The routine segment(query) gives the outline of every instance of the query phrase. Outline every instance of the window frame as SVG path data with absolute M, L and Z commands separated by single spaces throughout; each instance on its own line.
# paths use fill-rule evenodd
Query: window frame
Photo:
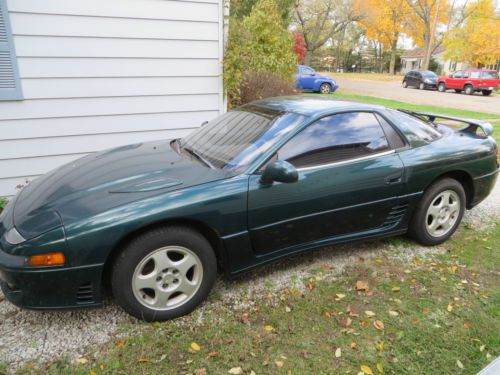
M 370 159 L 395 153 L 399 150 L 408 148 L 409 144 L 406 138 L 392 123 L 389 119 L 377 110 L 358 110 L 352 109 L 323 115 L 315 119 L 296 132 L 290 135 L 290 138 L 286 139 L 278 148 L 255 169 L 254 174 L 261 174 L 265 168 L 271 161 L 278 160 L 277 156 L 280 149 L 286 145 L 289 141 L 300 134 L 304 130 L 318 121 L 326 117 L 348 113 L 369 113 L 373 115 L 386 139 L 389 149 L 371 154 L 334 162 L 321 164 L 313 166 L 301 167 L 295 167 L 297 171 L 302 171 L 327 168 Z M 404 145 L 402 147 L 394 148 L 386 134 L 384 128 L 380 122 L 378 116 L 382 117 L 393 130 L 401 139 Z
M 4 89 L 0 88 L 0 102 L 5 101 L 16 101 L 24 99 L 22 90 L 20 77 L 18 67 L 17 58 L 11 26 L 10 17 L 7 6 L 7 0 L 0 0 L 0 16 L 3 18 L 5 29 L 6 42 L 0 42 L 0 51 L 8 52 L 7 53 L 10 58 L 10 62 L 12 69 L 12 76 L 15 88 L 6 88 Z

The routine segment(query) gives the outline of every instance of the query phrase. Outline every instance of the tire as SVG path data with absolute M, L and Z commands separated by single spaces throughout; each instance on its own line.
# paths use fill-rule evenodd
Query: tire
M 403 88 L 407 88 L 408 86 L 408 84 L 406 80 L 405 79 L 402 83 Z
M 490 90 L 482 90 L 483 97 L 484 96 L 488 96 L 493 92 Z
M 329 94 L 331 92 L 331 88 L 330 84 L 326 83 L 322 83 L 319 89 L 319 90 L 321 94 Z
M 409 226 L 408 235 L 422 245 L 429 246 L 437 245 L 442 243 L 452 236 L 461 222 L 465 208 L 466 198 L 464 188 L 457 180 L 449 178 L 444 178 L 432 184 L 425 192 L 414 213 Z M 449 198 L 446 204 L 445 197 Z
M 469 85 L 466 85 L 464 88 L 464 93 L 467 95 L 472 95 L 474 92 L 473 86 Z
M 446 86 L 444 82 L 440 82 L 438 85 L 438 91 L 441 92 L 445 92 L 446 90 Z
M 460 89 L 455 89 L 453 90 L 457 93 L 461 93 L 463 91 Z
M 137 237 L 125 246 L 114 262 L 111 272 L 111 282 L 112 290 L 115 300 L 126 312 L 135 317 L 147 321 L 162 321 L 175 318 L 190 313 L 207 298 L 215 282 L 217 271 L 216 256 L 209 242 L 199 233 L 188 228 L 172 226 L 154 229 Z
M 420 90 L 424 90 L 425 88 L 425 84 L 421 82 L 418 87 Z

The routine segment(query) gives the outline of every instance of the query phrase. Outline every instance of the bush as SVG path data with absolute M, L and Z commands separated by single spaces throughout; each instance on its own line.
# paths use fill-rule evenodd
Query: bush
M 284 26 L 282 19 L 275 0 L 260 0 L 253 6 L 250 14 L 242 19 L 234 18 L 230 19 L 229 36 L 224 61 L 224 84 L 228 99 L 228 103 L 230 108 L 242 102 L 241 94 L 244 78 L 251 72 L 268 72 L 279 76 L 284 80 L 292 81 L 292 77 L 296 70 L 297 58 L 293 51 L 293 42 L 290 34 Z
M 239 103 L 233 103 L 239 105 L 248 103 L 252 101 L 277 96 L 283 96 L 296 94 L 293 84 L 288 80 L 283 79 L 282 77 L 276 74 L 267 72 L 251 72 L 244 75 L 240 90 L 240 99 Z

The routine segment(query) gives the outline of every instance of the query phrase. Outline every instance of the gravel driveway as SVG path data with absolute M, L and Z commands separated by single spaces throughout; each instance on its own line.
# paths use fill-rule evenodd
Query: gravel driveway
M 0 361 L 7 364 L 12 371 L 29 361 L 35 365 L 48 361 L 52 361 L 62 356 L 76 358 L 83 353 L 85 347 L 103 343 L 113 340 L 124 332 L 119 329 L 126 323 L 131 323 L 139 331 L 144 324 L 129 317 L 111 301 L 107 301 L 102 309 L 83 310 L 70 312 L 37 312 L 18 309 L 4 299 L 0 291 Z M 284 260 L 271 266 L 263 267 L 252 273 L 243 275 L 235 281 L 230 282 L 220 278 L 216 286 L 220 296 L 213 303 L 222 303 L 235 310 L 248 307 L 255 293 L 281 290 L 285 287 L 296 287 L 303 286 L 301 280 L 311 274 L 325 263 L 330 264 L 339 274 L 345 265 L 358 261 L 360 257 L 367 258 L 386 256 L 406 257 L 411 260 L 417 253 L 421 257 L 426 253 L 436 253 L 444 250 L 439 247 L 425 248 L 412 243 L 403 244 L 396 248 L 381 241 L 360 244 L 339 246 L 323 249 Z M 497 221 L 500 216 L 500 183 L 498 183 L 488 199 L 472 210 L 466 213 L 465 222 L 480 229 L 486 224 Z M 204 316 L 203 312 L 195 313 L 200 320 Z M 211 307 L 206 304 L 201 310 Z
M 338 81 L 340 91 L 391 99 L 417 104 L 438 106 L 463 109 L 494 114 L 500 114 L 500 95 L 496 94 L 486 97 L 481 94 L 468 95 L 458 94 L 453 91 L 449 91 L 445 93 L 441 93 L 436 90 L 420 90 L 413 88 L 403 88 L 400 81 L 377 81 L 361 79 L 346 78 L 339 74 L 331 74 Z

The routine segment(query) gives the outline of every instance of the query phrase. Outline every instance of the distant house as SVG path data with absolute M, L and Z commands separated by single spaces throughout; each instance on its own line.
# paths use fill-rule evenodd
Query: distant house
M 58 0 L 0 0 L 0 196 L 15 194 L 15 186 L 88 153 L 125 144 L 164 138 L 168 139 L 183 136 L 202 123 L 225 111 L 221 73 L 223 50 L 223 0 L 82 0 L 78 1 Z
M 404 51 L 401 56 L 401 73 L 404 74 L 412 70 L 417 70 L 421 69 L 424 57 L 423 49 L 419 48 Z M 444 54 L 444 48 L 440 47 L 432 54 L 432 58 L 440 65 L 441 70 L 443 70 L 445 65 Z

